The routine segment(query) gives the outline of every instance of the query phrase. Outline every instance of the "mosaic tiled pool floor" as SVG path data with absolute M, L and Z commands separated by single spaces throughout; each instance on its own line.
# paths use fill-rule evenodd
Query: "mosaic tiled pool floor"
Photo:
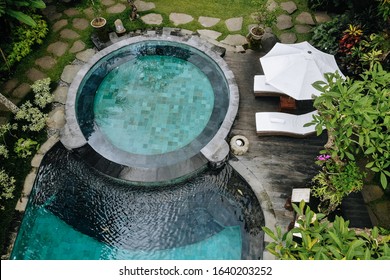
M 140 57 L 122 64 L 108 74 L 102 82 L 95 96 L 94 110 L 96 123 L 112 144 L 125 151 L 135 154 L 151 155 L 167 153 L 183 147 L 195 139 L 203 130 L 209 121 L 214 105 L 214 95 L 212 87 L 207 77 L 198 67 L 187 61 L 175 57 L 154 55 Z
M 19 249 L 13 252 L 13 259 L 36 260 L 134 260 L 161 260 L 165 259 L 172 260 L 176 259 L 181 260 L 214 259 L 237 260 L 241 258 L 241 234 L 239 226 L 227 227 L 217 234 L 200 242 L 186 246 L 163 250 L 153 251 L 132 251 L 113 247 L 99 241 L 77 231 L 44 208 L 30 209 L 29 215 L 26 219 L 31 220 L 23 241 Z

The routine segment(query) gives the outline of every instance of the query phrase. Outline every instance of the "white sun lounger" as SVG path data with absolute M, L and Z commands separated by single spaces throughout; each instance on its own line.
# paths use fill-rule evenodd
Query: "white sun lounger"
M 271 85 L 266 83 L 266 80 L 264 75 L 255 75 L 254 78 L 254 95 L 257 96 L 278 96 L 285 95 L 284 93 Z
M 303 126 L 313 120 L 313 115 L 318 113 L 315 111 L 301 115 L 295 115 L 286 113 L 276 112 L 260 112 L 256 113 L 256 131 L 259 136 L 274 135 L 280 135 L 296 137 L 305 137 L 311 134 L 315 133 L 315 127 L 314 125 L 306 127 Z

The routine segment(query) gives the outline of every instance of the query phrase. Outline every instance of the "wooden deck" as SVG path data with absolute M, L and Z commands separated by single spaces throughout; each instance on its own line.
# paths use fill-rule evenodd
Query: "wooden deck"
M 240 93 L 240 102 L 238 114 L 230 135 L 242 135 L 249 139 L 249 151 L 242 156 L 236 156 L 240 163 L 248 170 L 248 174 L 255 177 L 260 182 L 262 190 L 266 191 L 267 196 L 257 194 L 260 199 L 269 201 L 261 201 L 262 205 L 267 205 L 277 224 L 285 230 L 293 217 L 293 213 L 283 208 L 287 198 L 291 196 L 292 188 L 306 187 L 310 182 L 311 178 L 316 174 L 317 168 L 314 162 L 316 158 L 326 141 L 326 134 L 319 136 L 312 136 L 302 139 L 280 136 L 257 136 L 255 129 L 255 113 L 263 111 L 279 111 L 279 97 L 255 97 L 253 91 L 254 75 L 263 74 L 259 59 L 264 53 L 248 50 L 244 53 L 236 53 L 226 52 L 225 59 L 235 76 Z M 313 110 L 312 103 L 304 101 L 297 104 L 297 109 L 291 113 L 298 114 L 305 113 Z M 247 181 L 251 179 L 244 176 Z

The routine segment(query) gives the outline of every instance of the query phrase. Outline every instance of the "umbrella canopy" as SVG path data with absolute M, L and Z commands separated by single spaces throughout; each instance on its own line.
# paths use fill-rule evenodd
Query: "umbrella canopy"
M 305 42 L 293 44 L 286 44 L 278 43 L 264 56 L 259 58 L 265 75 L 266 82 L 286 94 L 297 100 L 301 100 L 312 99 L 312 95 L 318 95 L 321 93 L 311 86 L 316 81 L 326 81 L 323 74 L 329 72 L 333 73 L 337 71 L 344 77 L 336 63 L 334 56 L 320 51 L 305 41 Z

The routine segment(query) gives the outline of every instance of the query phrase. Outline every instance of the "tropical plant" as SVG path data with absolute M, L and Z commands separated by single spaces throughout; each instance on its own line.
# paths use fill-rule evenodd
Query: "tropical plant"
M 5 170 L 1 169 L 0 172 L 0 185 L 1 189 L 0 198 L 0 210 L 4 210 L 4 204 L 5 200 L 11 199 L 14 197 L 13 193 L 15 189 L 15 181 L 14 177 L 8 175 Z
M 327 215 L 335 210 L 341 203 L 343 198 L 353 192 L 356 192 L 361 190 L 363 186 L 363 178 L 366 174 L 360 170 L 355 161 L 351 160 L 347 160 L 346 162 L 336 163 L 330 156 L 326 159 L 322 154 L 322 158 L 321 155 L 316 162 L 321 168 L 320 172 L 311 180 L 314 184 L 311 191 L 312 195 L 319 198 L 321 202 L 319 206 L 319 211 Z
M 390 90 L 387 83 L 390 79 L 390 72 L 385 71 L 380 64 L 376 63 L 372 68 L 360 75 L 361 80 L 354 80 L 347 77 L 345 80 L 337 73 L 329 73 L 325 74 L 326 82 L 319 81 L 313 84 L 314 88 L 323 93 L 315 99 L 314 106 L 320 114 L 308 125 L 315 124 L 318 135 L 322 133 L 324 127 L 326 127 L 328 134 L 328 141 L 325 146 L 325 152 L 330 154 L 333 160 L 337 163 L 341 162 L 345 159 L 351 160 L 366 159 L 367 161 L 366 167 L 379 175 L 380 182 L 383 188 L 387 188 L 390 175 L 389 166 L 390 168 L 390 134 L 387 132 L 390 131 Z
M 384 21 L 388 21 L 390 16 L 390 0 L 379 0 L 378 11 L 379 15 L 383 18 Z
M 29 9 L 45 9 L 46 5 L 43 0 L 0 0 L 0 17 L 7 16 L 11 18 L 15 19 L 30 26 L 34 27 L 36 26 L 36 22 L 32 17 L 28 15 L 25 11 Z
M 264 226 L 263 230 L 273 241 L 266 246 L 267 250 L 278 258 L 284 260 L 347 260 L 390 259 L 390 249 L 388 244 L 390 241 L 390 235 L 380 236 L 379 229 L 375 227 L 371 230 L 367 231 L 356 231 L 349 228 L 349 221 L 345 221 L 342 217 L 336 216 L 332 224 L 326 219 L 324 214 L 314 212 L 302 201 L 298 206 L 293 204 L 294 211 L 296 212 L 298 226 L 283 234 L 280 227 L 277 227 L 275 232 Z
M 48 27 L 46 21 L 42 19 L 42 16 L 38 15 L 34 15 L 31 17 L 35 20 L 36 24 L 32 27 L 21 26 L 17 27 L 14 33 L 15 38 L 15 42 L 11 46 L 7 56 L 6 57 L 6 64 L 1 67 L 4 70 L 10 67 L 20 60 L 28 55 L 32 50 L 32 46 L 35 44 L 43 44 L 43 38 L 45 38 L 48 32 Z
M 32 155 L 32 152 L 38 151 L 37 150 L 39 146 L 38 142 L 28 138 L 27 139 L 21 138 L 19 138 L 15 145 L 14 150 L 18 157 L 22 158 L 26 158 Z

